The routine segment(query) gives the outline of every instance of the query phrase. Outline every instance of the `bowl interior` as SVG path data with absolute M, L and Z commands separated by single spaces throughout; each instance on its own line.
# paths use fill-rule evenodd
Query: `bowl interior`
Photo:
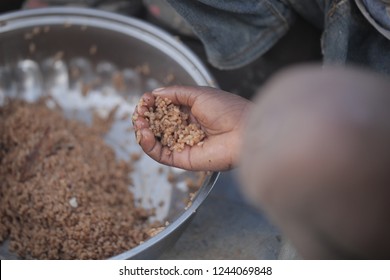
M 176 230 L 180 230 L 206 197 L 216 180 L 218 174 L 209 174 L 190 172 L 161 165 L 144 155 L 136 142 L 131 126 L 131 114 L 142 93 L 158 87 L 172 84 L 201 85 L 215 86 L 214 81 L 208 72 L 196 57 L 178 41 L 158 29 L 138 20 L 98 11 L 86 9 L 45 8 L 45 9 L 13 13 L 0 17 L 0 105 L 7 96 L 25 99 L 32 102 L 45 95 L 50 95 L 63 109 L 65 116 L 90 123 L 93 110 L 105 118 L 116 107 L 115 121 L 105 137 L 106 142 L 114 149 L 118 158 L 128 160 L 135 156 L 139 157 L 134 163 L 134 171 L 131 175 L 135 185 L 130 187 L 135 194 L 136 202 L 146 208 L 156 208 L 156 216 L 152 218 L 166 223 L 166 229 L 139 246 L 124 253 L 119 258 L 131 258 L 141 253 L 143 257 L 153 257 L 157 254 L 153 250 L 157 243 L 160 251 L 162 245 Z M 12 257 L 2 248 L 1 256 Z

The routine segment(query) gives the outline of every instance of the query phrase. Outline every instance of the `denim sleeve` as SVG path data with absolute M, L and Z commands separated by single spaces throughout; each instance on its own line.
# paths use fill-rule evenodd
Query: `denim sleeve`
M 371 15 L 377 22 L 380 25 L 388 30 L 390 30 L 390 16 L 388 12 L 390 5 L 389 3 L 385 3 L 385 1 L 381 0 L 363 0 L 363 2 Z
M 259 57 L 272 47 L 288 30 L 294 18 L 294 12 L 281 0 L 248 0 L 244 1 L 236 0 L 229 0 L 225 1 L 211 0 L 186 1 L 180 0 L 167 0 L 186 21 L 192 26 L 193 30 L 203 43 L 205 47 L 209 62 L 216 67 L 222 69 L 231 69 L 238 68 L 247 64 Z
M 334 0 L 328 2 L 326 9 L 325 27 L 322 37 L 322 49 L 325 64 L 350 64 L 364 67 L 368 67 L 372 70 L 388 74 L 390 74 L 390 40 L 377 31 L 363 15 L 354 1 Z

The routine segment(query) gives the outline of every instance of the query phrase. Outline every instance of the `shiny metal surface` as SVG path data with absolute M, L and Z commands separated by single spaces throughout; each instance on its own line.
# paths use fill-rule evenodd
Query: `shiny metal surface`
M 90 122 L 91 109 L 98 111 L 105 116 L 113 107 L 118 106 L 121 112 L 130 114 L 142 92 L 164 85 L 173 84 L 200 85 L 215 86 L 214 80 L 196 56 L 178 41 L 166 33 L 142 21 L 105 12 L 90 9 L 72 8 L 46 8 L 6 14 L 0 17 L 0 105 L 6 96 L 22 98 L 32 102 L 44 94 L 51 95 L 62 107 L 66 116 Z M 183 231 L 211 190 L 218 177 L 218 173 L 209 174 L 204 179 L 201 187 L 190 205 L 182 201 L 188 197 L 191 191 L 185 183 L 186 177 L 197 178 L 195 174 L 159 165 L 143 155 L 140 161 L 136 163 L 134 177 L 136 198 L 141 205 L 148 208 L 156 208 L 157 214 L 156 219 L 168 223 L 164 230 L 135 248 L 111 258 L 114 259 L 142 259 L 155 258 L 172 245 Z M 132 132 L 127 130 L 131 120 L 118 115 L 115 124 L 106 140 L 117 152 L 118 157 L 127 158 L 140 151 Z M 176 178 L 175 185 L 168 182 L 167 175 L 172 173 Z M 86 84 L 90 91 L 88 98 L 83 96 L 82 91 Z M 117 84 L 112 76 L 120 73 L 120 80 Z M 120 143 L 121 138 L 127 140 Z M 4 256 L 4 249 L 0 254 Z

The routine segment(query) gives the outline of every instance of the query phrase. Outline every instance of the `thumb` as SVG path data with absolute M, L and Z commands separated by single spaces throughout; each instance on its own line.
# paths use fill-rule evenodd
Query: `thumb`
M 167 87 L 158 88 L 152 91 L 153 96 L 159 96 L 162 98 L 167 98 L 177 105 L 182 105 L 192 107 L 198 99 L 204 98 L 205 94 L 217 91 L 218 90 L 210 87 L 196 86 L 173 86 Z

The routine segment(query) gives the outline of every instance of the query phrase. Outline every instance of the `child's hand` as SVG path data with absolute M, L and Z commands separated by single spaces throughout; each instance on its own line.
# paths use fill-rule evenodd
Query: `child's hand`
M 216 89 L 207 87 L 195 87 L 175 86 L 156 90 L 151 93 L 145 93 L 142 97 L 141 106 L 137 106 L 135 113 L 137 116 L 134 122 L 135 131 L 140 144 L 145 153 L 157 161 L 164 164 L 190 170 L 219 171 L 230 169 L 235 166 L 238 160 L 240 146 L 242 135 L 242 129 L 245 123 L 246 117 L 252 105 L 250 101 L 236 95 Z M 170 151 L 168 147 L 162 146 L 149 127 L 148 121 L 144 117 L 144 113 L 155 103 L 155 96 L 171 99 L 174 104 L 188 108 L 190 121 L 199 124 L 206 135 L 203 145 L 199 146 L 196 145 L 191 147 L 186 145 L 183 151 L 179 152 L 175 151 Z

